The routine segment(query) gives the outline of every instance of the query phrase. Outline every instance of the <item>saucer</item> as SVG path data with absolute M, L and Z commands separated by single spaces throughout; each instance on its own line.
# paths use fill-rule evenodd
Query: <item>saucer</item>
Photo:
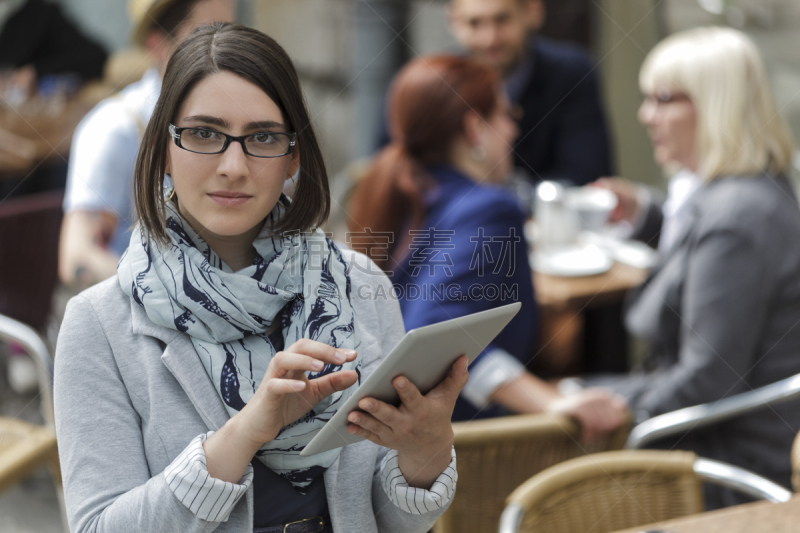
M 613 260 L 597 246 L 592 244 L 567 246 L 545 250 L 537 250 L 532 253 L 530 258 L 533 269 L 540 273 L 553 276 L 570 277 L 588 276 L 600 274 L 609 271 L 613 264 Z
M 599 233 L 583 232 L 581 236 L 581 241 L 588 244 L 596 245 L 613 259 L 617 261 L 639 269 L 650 269 L 658 262 L 659 256 L 657 251 L 642 242 L 631 240 L 620 239 L 608 234 Z

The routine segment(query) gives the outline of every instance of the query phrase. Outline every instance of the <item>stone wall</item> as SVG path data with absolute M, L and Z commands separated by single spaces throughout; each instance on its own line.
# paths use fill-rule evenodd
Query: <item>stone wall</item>
M 374 75 L 371 70 L 383 63 L 389 68 L 396 62 L 390 55 L 393 49 L 399 48 L 407 58 L 453 47 L 453 40 L 446 31 L 443 0 L 411 2 L 408 7 L 409 26 L 397 37 L 390 28 L 391 46 L 361 52 L 367 54 L 366 59 L 358 60 L 356 56 L 357 37 L 355 17 L 372 14 L 355 0 L 252 0 L 253 26 L 273 37 L 286 48 L 295 63 L 302 80 L 305 93 L 322 145 L 328 167 L 332 175 L 339 173 L 354 157 L 362 157 L 370 152 L 378 126 L 378 118 L 376 108 L 381 102 L 364 101 L 356 108 L 355 95 L 360 77 Z M 375 14 L 373 24 L 383 24 Z
M 334 173 L 341 169 L 349 160 L 353 148 L 348 134 L 352 129 L 352 94 L 348 89 L 351 71 L 353 39 L 352 23 L 354 2 L 348 0 L 252 0 L 253 26 L 274 38 L 284 47 L 292 58 L 301 77 L 305 94 L 320 140 L 329 170 Z

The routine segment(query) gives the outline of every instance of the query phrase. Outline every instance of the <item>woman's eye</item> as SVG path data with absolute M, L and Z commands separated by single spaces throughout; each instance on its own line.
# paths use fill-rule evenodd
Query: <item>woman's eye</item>
M 265 133 L 259 133 L 252 135 L 253 141 L 260 144 L 264 144 L 273 143 L 276 141 L 276 137 L 273 134 L 264 132 Z
M 190 135 L 197 139 L 202 140 L 213 140 L 218 139 L 219 135 L 216 131 L 204 129 L 190 129 L 189 131 Z

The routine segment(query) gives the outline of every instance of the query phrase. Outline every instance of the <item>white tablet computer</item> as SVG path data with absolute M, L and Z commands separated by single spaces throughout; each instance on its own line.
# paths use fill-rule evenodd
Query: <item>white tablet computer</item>
M 466 355 L 471 363 L 502 330 L 519 311 L 521 304 L 515 303 L 409 331 L 391 352 L 309 443 L 299 455 L 305 456 L 312 455 L 360 441 L 362 437 L 348 433 L 347 415 L 356 408 L 361 398 L 370 397 L 395 405 L 399 404 L 399 398 L 392 385 L 392 380 L 401 375 L 407 377 L 424 395 L 445 378 L 456 360 L 462 355 Z

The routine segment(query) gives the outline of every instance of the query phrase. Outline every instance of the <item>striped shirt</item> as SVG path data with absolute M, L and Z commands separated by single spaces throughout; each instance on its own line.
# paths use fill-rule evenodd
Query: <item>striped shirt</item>
M 211 431 L 194 438 L 178 457 L 165 469 L 164 474 L 168 485 L 177 499 L 199 518 L 211 522 L 225 522 L 237 503 L 252 484 L 254 473 L 252 465 L 248 465 L 244 474 L 238 483 L 227 482 L 211 477 L 206 467 L 206 459 L 202 443 L 215 432 Z M 380 466 L 382 486 L 393 503 L 403 511 L 413 514 L 422 514 L 445 507 L 455 490 L 457 478 L 455 450 L 451 451 L 451 462 L 428 490 L 410 487 L 398 466 L 398 452 L 390 449 Z

